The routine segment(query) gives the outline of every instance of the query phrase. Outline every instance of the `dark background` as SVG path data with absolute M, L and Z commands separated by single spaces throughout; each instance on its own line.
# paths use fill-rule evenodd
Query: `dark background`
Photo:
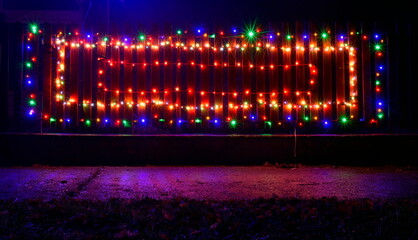
M 86 15 L 86 21 L 95 23 L 103 21 L 106 16 L 108 3 L 110 7 L 111 20 L 120 22 L 125 21 L 135 22 L 160 23 L 182 24 L 189 23 L 194 24 L 215 22 L 224 24 L 229 23 L 237 24 L 252 19 L 256 18 L 263 22 L 297 20 L 315 20 L 333 21 L 337 20 L 376 21 L 382 21 L 389 22 L 412 19 L 414 11 L 413 1 L 373 1 L 363 0 L 344 1 L 318 0 L 303 0 L 211 0 L 204 1 L 190 0 L 72 0 L 3 0 L 3 9 L 14 10 L 82 10 Z
M 399 133 L 417 132 L 418 106 L 418 100 L 416 92 L 418 89 L 416 69 L 417 42 L 415 16 L 413 1 L 332 1 L 326 0 L 312 1 L 304 0 L 282 1 L 262 0 L 258 1 L 218 0 L 197 1 L 185 0 L 178 1 L 160 0 L 69 0 L 65 1 L 49 0 L 0 0 L 1 5 L 0 20 L 1 33 L 0 50 L 1 54 L 0 77 L 0 131 L 7 132 L 21 130 L 19 107 L 20 102 L 19 87 L 21 59 L 21 46 L 15 42 L 21 38 L 21 32 L 28 22 L 35 21 L 45 24 L 70 24 L 77 27 L 82 31 L 117 31 L 127 33 L 139 28 L 152 29 L 167 26 L 184 29 L 199 26 L 204 28 L 240 26 L 246 23 L 256 21 L 259 25 L 276 24 L 283 22 L 308 22 L 318 24 L 342 24 L 351 23 L 360 24 L 370 29 L 374 29 L 388 36 L 389 74 L 389 117 L 388 131 Z M 33 13 L 42 11 L 41 18 Z M 57 15 L 48 15 L 55 12 Z

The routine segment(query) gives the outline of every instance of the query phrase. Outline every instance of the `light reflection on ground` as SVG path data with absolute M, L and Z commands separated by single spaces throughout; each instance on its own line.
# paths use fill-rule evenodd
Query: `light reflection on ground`
M 196 199 L 214 199 L 218 200 L 237 199 L 250 199 L 270 196 L 307 198 L 336 197 L 342 199 L 365 198 L 377 199 L 402 198 L 411 198 L 418 199 L 418 171 L 412 168 L 382 167 L 343 167 L 321 166 L 312 167 L 304 166 L 296 168 L 280 168 L 273 166 L 234 167 L 218 166 L 196 167 L 188 167 L 34 167 L 0 168 L 0 199 L 22 199 L 33 198 L 49 200 L 54 198 L 67 197 L 103 200 L 116 197 L 123 198 L 140 198 L 144 197 L 161 198 L 186 197 Z

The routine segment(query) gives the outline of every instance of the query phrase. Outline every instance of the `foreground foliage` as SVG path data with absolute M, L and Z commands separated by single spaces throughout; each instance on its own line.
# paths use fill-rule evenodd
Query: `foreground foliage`
M 285 199 L 274 197 L 266 199 L 258 199 L 242 201 L 205 201 L 186 199 L 157 200 L 148 198 L 131 200 L 115 199 L 107 201 L 96 201 L 72 199 L 59 199 L 50 201 L 32 200 L 11 201 L 13 200 L 0 200 L 0 239 L 261 239 L 418 239 L 418 201 L 410 200 L 340 200 L 333 198 L 311 199 Z

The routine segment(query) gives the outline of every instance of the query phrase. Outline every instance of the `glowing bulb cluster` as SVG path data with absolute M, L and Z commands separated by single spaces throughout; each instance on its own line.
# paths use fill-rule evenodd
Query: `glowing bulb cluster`
M 140 34 L 135 37 L 82 34 L 77 32 L 70 34 L 59 33 L 53 36 L 53 49 L 58 57 L 54 65 L 54 76 L 51 95 L 55 99 L 49 103 L 55 111 L 43 115 L 44 120 L 56 126 L 74 125 L 88 127 L 118 126 L 128 128 L 153 124 L 160 126 L 192 125 L 197 126 L 228 126 L 232 128 L 245 128 L 251 122 L 258 122 L 265 130 L 295 124 L 300 127 L 318 123 L 328 128 L 334 121 L 344 125 L 360 119 L 358 81 L 358 49 L 349 38 L 360 38 L 369 42 L 377 64 L 374 81 L 376 101 L 376 120 L 383 120 L 385 115 L 383 90 L 385 86 L 384 42 L 380 35 L 359 35 L 356 31 L 336 36 L 330 31 L 310 34 L 284 34 L 274 31 L 265 31 L 260 27 L 252 24 L 239 31 L 235 28 L 230 32 L 205 33 L 203 27 L 191 31 L 178 29 L 173 35 L 159 36 Z M 24 62 L 25 74 L 24 82 L 31 91 L 27 103 L 29 115 L 45 111 L 37 101 L 37 93 L 33 83 L 36 78 L 37 56 L 29 39 L 25 44 L 26 58 Z M 69 60 L 75 52 L 81 52 L 94 62 L 97 69 L 88 69 L 88 74 L 98 82 L 95 86 L 86 83 L 90 91 L 83 95 L 75 88 L 80 73 L 75 72 Z M 346 60 L 339 62 L 345 72 L 338 77 L 338 93 L 332 93 L 322 87 L 331 81 L 324 76 L 324 62 L 317 61 L 318 56 L 328 57 L 332 55 L 348 56 Z M 41 31 L 37 26 L 29 26 L 28 37 L 32 42 Z M 337 112 L 348 112 L 335 118 Z M 92 112 L 96 112 L 97 117 L 92 117 Z M 76 119 L 80 115 L 84 115 L 83 119 Z

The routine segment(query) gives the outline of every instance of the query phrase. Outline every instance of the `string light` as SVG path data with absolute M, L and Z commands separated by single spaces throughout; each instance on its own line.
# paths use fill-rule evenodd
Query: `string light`
M 52 124 L 76 124 L 83 121 L 85 127 L 95 127 L 118 126 L 128 128 L 141 124 L 145 125 L 158 123 L 162 126 L 191 123 L 207 128 L 209 123 L 221 126 L 226 125 L 232 128 L 245 128 L 246 121 L 260 122 L 268 129 L 286 125 L 293 122 L 300 127 L 310 126 L 306 123 L 317 122 L 328 127 L 333 120 L 345 124 L 357 118 L 359 113 L 357 81 L 357 54 L 355 42 L 348 39 L 358 35 L 367 42 L 371 38 L 378 43 L 371 43 L 376 54 L 375 87 L 376 103 L 375 118 L 380 121 L 384 119 L 386 109 L 381 104 L 384 98 L 385 60 L 383 56 L 383 38 L 376 34 L 369 36 L 350 33 L 339 36 L 338 45 L 333 46 L 326 39 L 330 38 L 330 32 L 312 33 L 320 39 L 315 39 L 306 34 L 301 35 L 293 34 L 282 35 L 278 32 L 273 36 L 270 31 L 263 32 L 253 22 L 245 26 L 243 35 L 238 35 L 237 29 L 233 28 L 228 37 L 228 32 L 218 31 L 219 35 L 204 33 L 202 27 L 191 31 L 177 30 L 175 35 L 154 37 L 150 35 L 140 34 L 135 38 L 115 36 L 103 36 L 97 34 L 93 41 L 90 34 L 77 33 L 64 35 L 60 33 L 52 37 L 53 49 L 58 55 L 51 93 L 56 98 L 48 104 L 61 111 L 44 115 L 44 119 Z M 313 56 L 319 53 L 326 54 L 334 54 L 338 51 L 345 51 L 349 56 L 347 64 L 349 84 L 347 86 L 349 95 L 345 97 L 346 101 L 334 101 L 330 99 L 319 101 L 318 89 L 323 86 L 317 85 L 319 77 L 324 76 L 319 72 L 318 63 L 314 57 L 306 63 L 307 58 L 299 57 L 293 62 L 289 62 L 286 57 L 280 65 L 277 60 L 277 56 L 305 51 Z M 89 93 L 81 100 L 78 92 L 65 87 L 71 86 L 74 76 L 67 59 L 71 57 L 72 51 L 87 51 L 92 48 L 97 48 L 98 54 L 97 86 L 90 90 L 96 93 L 95 101 Z M 24 65 L 26 69 L 24 81 L 30 87 L 36 77 L 37 57 L 33 49 L 34 35 L 43 32 L 30 25 L 25 44 L 27 55 Z M 44 110 L 41 104 L 37 104 L 36 89 L 27 88 L 28 93 L 32 94 L 28 101 L 28 115 L 33 115 Z M 91 119 L 87 118 L 76 121 L 70 121 L 78 115 L 69 109 L 79 105 L 88 114 L 94 109 L 100 117 Z M 125 83 L 118 86 L 113 69 L 119 72 L 123 65 L 131 73 L 135 70 L 137 78 L 135 87 L 131 77 L 124 73 Z M 264 61 L 248 58 L 244 51 L 255 52 L 276 56 Z M 125 51 L 127 57 L 122 58 L 111 55 L 103 57 L 108 47 L 115 48 L 115 51 Z M 349 112 L 350 116 L 331 120 L 327 117 L 335 110 Z M 173 58 L 170 54 L 159 54 L 159 58 L 146 58 L 147 51 L 152 51 L 156 56 L 163 51 L 177 53 L 177 57 Z M 229 74 L 241 74 L 244 89 L 238 87 Z M 121 118 L 119 113 L 128 109 L 136 113 L 131 120 Z M 263 86 L 265 76 L 278 76 L 270 80 L 277 85 Z M 193 54 L 199 52 L 200 58 L 181 58 L 182 54 Z M 181 84 L 171 87 L 170 80 L 174 75 Z M 251 72 L 255 73 L 254 81 L 258 87 L 250 86 Z M 223 89 L 227 77 L 233 84 Z M 213 63 L 208 62 L 209 54 L 214 54 Z M 221 38 L 225 41 L 213 41 L 209 38 Z M 201 82 L 197 85 L 197 70 Z M 292 87 L 291 81 L 297 81 L 296 87 Z M 195 40 L 191 40 L 190 34 L 194 34 Z M 217 55 L 222 52 L 226 58 Z M 322 45 L 316 45 L 322 39 Z M 133 49 L 137 55 L 133 57 Z M 278 81 L 282 86 L 278 87 Z

